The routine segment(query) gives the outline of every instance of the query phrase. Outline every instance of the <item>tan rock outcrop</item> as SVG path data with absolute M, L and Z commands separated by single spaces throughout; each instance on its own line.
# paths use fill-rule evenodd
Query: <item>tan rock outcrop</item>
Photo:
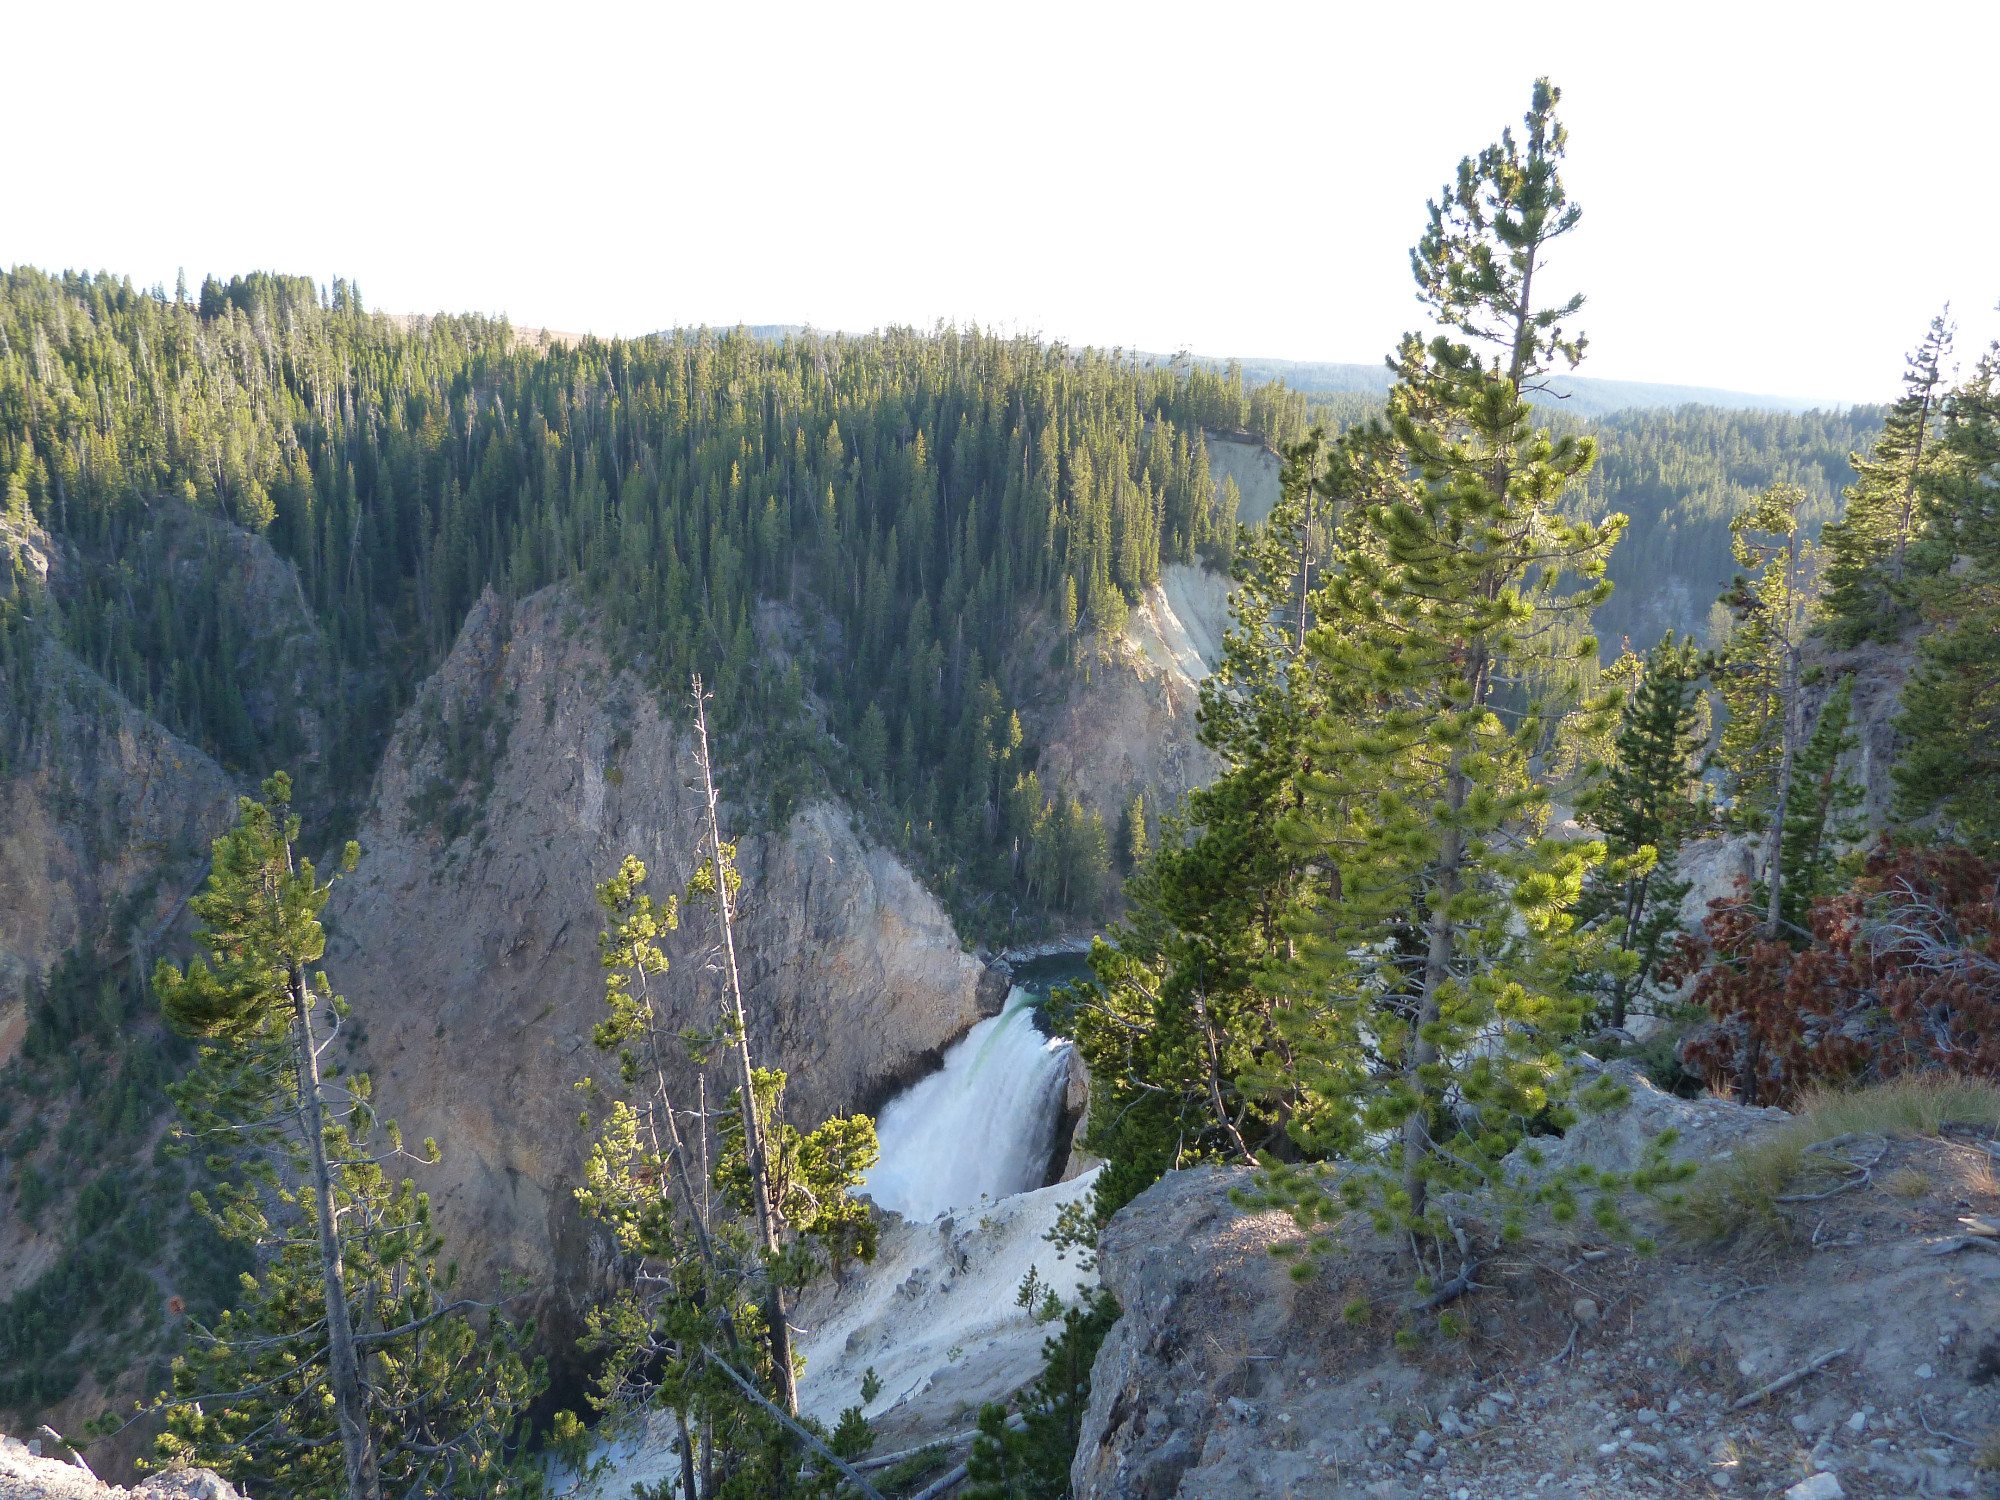
M 1155 813 L 1192 789 L 1211 783 L 1222 768 L 1221 759 L 1198 740 L 1196 679 L 1173 652 L 1180 633 L 1168 623 L 1164 598 L 1156 588 L 1132 613 L 1127 636 L 1113 642 L 1098 634 L 1079 641 L 1079 664 L 1066 671 L 1049 674 L 1045 686 L 1022 711 L 1023 725 L 1040 748 L 1039 774 L 1046 792 L 1064 786 L 1113 827 L 1128 798 L 1142 792 Z
M 79 1459 L 69 1455 L 70 1449 L 44 1427 L 45 1436 L 24 1441 L 0 1434 L 0 1500 L 245 1500 L 235 1488 L 210 1469 L 184 1468 L 164 1471 L 129 1489 L 99 1481 Z
M 1416 1305 L 1424 1288 L 1406 1236 L 1376 1234 L 1364 1213 L 1323 1229 L 1330 1248 L 1301 1281 L 1270 1248 L 1302 1238 L 1287 1214 L 1239 1207 L 1231 1192 L 1254 1189 L 1254 1171 L 1206 1166 L 1168 1174 L 1113 1217 L 1099 1242 L 1099 1273 L 1123 1310 L 1098 1353 L 1071 1478 L 1082 1500 L 1413 1500 L 1420 1495 L 1499 1497 L 1565 1492 L 1628 1500 L 1657 1495 L 1792 1493 L 1802 1474 L 1837 1475 L 1849 1495 L 1983 1494 L 1971 1437 L 1992 1422 L 2000 1257 L 1963 1247 L 1961 1193 L 1979 1208 L 1995 1195 L 1962 1186 L 1984 1153 L 1915 1133 L 1888 1146 L 1902 1174 L 1925 1185 L 1918 1208 L 1877 1183 L 1827 1203 L 1799 1204 L 1787 1248 L 1757 1257 L 1753 1284 L 1741 1248 L 1678 1237 L 1638 1202 L 1627 1207 L 1661 1237 L 1658 1255 L 1638 1255 L 1579 1218 L 1568 1227 L 1532 1213 L 1519 1240 L 1506 1240 L 1495 1200 L 1450 1194 L 1443 1204 L 1477 1264 L 1475 1285 L 1449 1304 L 1450 1326 Z M 1628 1169 L 1661 1126 L 1683 1130 L 1676 1157 L 1725 1163 L 1786 1118 L 1716 1100 L 1679 1100 L 1636 1084 L 1632 1105 L 1555 1143 L 1567 1164 Z
M 581 609 L 553 588 L 509 608 L 489 594 L 473 609 L 449 658 L 400 725 L 375 783 L 372 810 L 360 832 L 362 863 L 331 901 L 328 970 L 366 1031 L 354 1060 L 372 1071 L 380 1104 L 410 1139 L 436 1136 L 445 1161 L 421 1176 L 471 1285 L 488 1291 L 513 1272 L 544 1288 L 536 1306 L 552 1354 L 572 1348 L 582 1300 L 607 1279 L 612 1254 L 573 1202 L 588 1137 L 578 1127 L 579 1079 L 616 1075 L 589 1037 L 604 1008 L 593 889 L 630 852 L 646 862 L 656 898 L 684 888 L 697 845 L 699 801 L 687 735 L 671 711 L 631 676 L 613 673 Z M 782 831 L 743 836 L 738 853 L 745 884 L 739 942 L 757 1062 L 789 1071 L 788 1117 L 802 1126 L 879 1103 L 1005 997 L 958 939 L 946 912 L 895 857 L 865 842 L 839 808 L 818 802 L 800 810 Z M 712 915 L 695 907 L 667 946 L 673 965 L 658 996 L 670 1025 L 709 1029 L 717 1017 Z M 697 1069 L 684 1065 L 673 1080 L 682 1105 L 697 1103 Z M 720 1065 L 707 1070 L 708 1103 L 719 1104 L 731 1080 Z M 440 781 L 456 744 L 455 771 L 473 767 L 463 785 Z

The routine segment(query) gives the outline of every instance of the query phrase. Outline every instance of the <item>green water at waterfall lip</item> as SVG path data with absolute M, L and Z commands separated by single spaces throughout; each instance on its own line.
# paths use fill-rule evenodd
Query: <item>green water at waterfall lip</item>
M 1034 1025 L 1045 1037 L 1060 1034 L 1046 1009 L 1050 994 L 1056 987 L 1094 979 L 1086 953 L 1072 952 L 1052 955 L 1028 961 L 1012 969 L 1012 985 L 1027 994 L 1034 1009 Z
M 1027 961 L 1013 968 L 1012 984 L 1034 995 L 1039 1006 L 1054 988 L 1080 980 L 1093 978 L 1086 953 L 1057 954 Z

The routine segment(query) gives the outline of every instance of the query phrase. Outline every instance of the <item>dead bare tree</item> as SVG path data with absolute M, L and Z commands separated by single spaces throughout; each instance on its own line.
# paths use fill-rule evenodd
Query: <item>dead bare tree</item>
M 767 1147 L 755 1100 L 755 1085 L 734 935 L 735 895 L 740 882 L 733 865 L 734 846 L 720 838 L 718 802 L 702 680 L 698 673 L 692 679 L 692 701 L 706 824 L 705 859 L 712 864 L 725 990 L 726 1021 L 739 1071 L 740 1109 L 751 1182 L 752 1214 L 761 1246 L 770 1268 L 766 1305 L 770 1358 L 784 1411 L 796 1416 L 798 1403 L 782 1277 L 776 1271 L 781 1250 L 778 1219 L 771 1191 Z

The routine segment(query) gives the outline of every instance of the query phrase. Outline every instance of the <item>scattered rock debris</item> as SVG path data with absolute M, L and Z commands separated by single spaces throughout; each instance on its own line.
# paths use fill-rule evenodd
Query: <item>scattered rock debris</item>
M 1828 1199 L 1790 1205 L 1791 1240 L 1757 1251 L 1663 1241 L 1647 1258 L 1579 1227 L 1534 1229 L 1517 1245 L 1500 1244 L 1496 1225 L 1460 1217 L 1484 1259 L 1477 1289 L 1453 1305 L 1465 1331 L 1453 1338 L 1409 1318 L 1407 1248 L 1364 1229 L 1343 1231 L 1311 1281 L 1296 1283 L 1269 1247 L 1296 1237 L 1288 1217 L 1235 1208 L 1229 1192 L 1248 1186 L 1249 1172 L 1207 1168 L 1173 1174 L 1131 1204 L 1108 1228 L 1099 1269 L 1126 1311 L 1100 1357 L 1073 1478 L 1083 1500 L 1542 1500 L 1546 1497 L 1712 1496 L 1764 1500 L 1862 1500 L 1903 1495 L 2000 1496 L 2000 1404 L 2000 1254 L 1930 1252 L 2000 1214 L 2000 1191 L 1983 1145 L 1954 1138 L 1888 1139 L 1870 1166 L 1872 1183 Z M 1743 1135 L 1767 1129 L 1770 1112 L 1757 1111 Z M 1414 1348 L 1396 1347 L 1400 1327 L 1418 1333 Z M 1704 1151 L 1726 1145 L 1711 1129 Z

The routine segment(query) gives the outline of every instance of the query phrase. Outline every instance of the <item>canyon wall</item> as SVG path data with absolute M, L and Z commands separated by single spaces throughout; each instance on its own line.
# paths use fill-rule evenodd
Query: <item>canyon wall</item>
M 0 723 L 0 1065 L 14 1054 L 25 1030 L 25 987 L 79 941 L 95 941 L 115 908 L 125 904 L 120 941 L 147 943 L 205 875 L 209 841 L 226 823 L 233 805 L 231 781 L 212 759 L 136 707 L 62 645 L 45 638 L 32 650 L 29 711 Z M 22 589 L 30 613 L 53 614 L 64 571 L 63 553 L 40 529 L 0 521 L 0 598 Z
M 615 1077 L 616 1065 L 589 1041 L 604 1006 L 593 889 L 631 852 L 647 863 L 655 898 L 684 889 L 700 837 L 699 776 L 681 720 L 635 679 L 612 671 L 585 614 L 558 587 L 509 607 L 489 593 L 472 611 L 450 656 L 397 728 L 361 831 L 362 862 L 330 902 L 327 968 L 364 1028 L 353 1060 L 373 1072 L 379 1103 L 411 1139 L 436 1136 L 445 1161 L 421 1176 L 472 1286 L 491 1289 L 510 1273 L 532 1280 L 548 1346 L 558 1357 L 572 1347 L 584 1302 L 610 1275 L 611 1249 L 573 1202 L 588 1139 L 578 1124 L 580 1079 Z M 781 829 L 740 838 L 738 862 L 745 879 L 738 944 L 757 1061 L 792 1073 L 787 1116 L 802 1126 L 879 1103 L 1004 998 L 1005 983 L 961 947 L 947 914 L 901 863 L 863 838 L 842 809 L 814 802 Z M 712 1029 L 717 1015 L 713 912 L 696 904 L 666 946 L 673 966 L 656 995 L 668 1025 Z M 701 1082 L 713 1107 L 731 1086 L 726 1068 L 686 1065 L 672 1079 L 680 1105 L 694 1106 Z

